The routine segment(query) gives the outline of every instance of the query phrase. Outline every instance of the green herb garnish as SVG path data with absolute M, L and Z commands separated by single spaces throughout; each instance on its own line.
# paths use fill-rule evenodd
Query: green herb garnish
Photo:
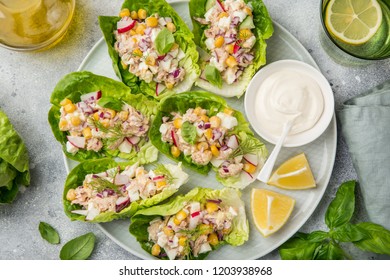
M 116 111 L 121 111 L 122 109 L 123 102 L 122 101 L 115 98 L 109 97 L 102 97 L 98 100 L 97 104 L 102 107 L 112 109 Z
M 106 189 L 110 189 L 116 192 L 116 193 L 120 193 L 120 190 L 118 186 L 111 182 L 105 179 L 101 178 L 92 178 L 92 179 L 89 184 L 92 188 L 93 189 L 100 193 Z
M 95 235 L 91 232 L 71 240 L 65 244 L 62 248 L 60 252 L 60 259 L 63 260 L 84 260 L 88 258 L 91 254 L 94 248 L 96 239 Z
M 212 84 L 220 88 L 222 87 L 222 79 L 221 74 L 216 67 L 214 67 L 208 64 L 205 68 L 204 73 L 207 80 Z
M 160 55 L 162 55 L 168 53 L 171 49 L 175 41 L 173 34 L 167 28 L 163 28 L 158 34 L 156 37 L 155 42 L 156 49 Z
M 181 129 L 183 139 L 188 143 L 193 144 L 195 144 L 196 140 L 197 133 L 196 128 L 194 125 L 187 121 L 183 123 Z
M 47 223 L 43 222 L 40 222 L 39 225 L 39 231 L 41 235 L 41 237 L 47 241 L 52 244 L 56 244 L 60 243 L 60 238 L 58 233 L 52 226 Z
M 240 143 L 239 144 L 238 148 L 236 148 L 230 156 L 230 158 L 234 158 L 240 156 L 242 156 L 246 154 L 255 154 L 259 151 L 261 150 L 264 145 L 264 144 L 260 142 L 253 138 L 249 138 L 249 137 Z
M 173 183 L 173 182 L 175 179 L 168 169 L 162 164 L 157 164 L 154 170 L 153 170 L 155 174 L 162 175 L 164 175 L 166 179 L 169 184 Z
M 92 121 L 92 125 L 98 129 L 100 131 L 106 134 L 106 138 L 104 139 L 109 149 L 112 149 L 122 142 L 126 137 L 132 137 L 133 135 L 129 133 L 124 133 L 122 129 L 122 124 L 120 123 L 115 124 L 113 127 L 105 127 L 99 120 L 95 120 L 93 117 L 89 119 Z

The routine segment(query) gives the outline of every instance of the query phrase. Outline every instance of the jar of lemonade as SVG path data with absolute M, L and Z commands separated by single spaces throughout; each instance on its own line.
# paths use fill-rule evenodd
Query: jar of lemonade
M 65 34 L 73 16 L 75 5 L 75 0 L 0 0 L 0 45 L 10 49 L 24 51 L 41 50 L 49 48 L 53 46 L 61 40 Z

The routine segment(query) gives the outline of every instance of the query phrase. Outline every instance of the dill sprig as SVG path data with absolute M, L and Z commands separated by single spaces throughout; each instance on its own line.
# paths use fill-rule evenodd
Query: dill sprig
M 106 138 L 105 140 L 108 146 L 115 145 L 119 142 L 123 141 L 124 138 L 133 136 L 133 134 L 123 132 L 122 125 L 120 122 L 116 124 L 112 127 L 106 127 L 98 120 L 93 119 L 95 118 L 91 118 L 93 126 L 97 128 L 100 131 L 106 134 Z
M 100 193 L 106 189 L 111 189 L 117 193 L 121 193 L 120 192 L 119 186 L 118 186 L 111 182 L 105 179 L 101 178 L 93 178 L 90 183 L 89 183 L 92 188 L 93 189 Z
M 256 153 L 265 145 L 259 141 L 257 141 L 257 139 L 249 137 L 239 144 L 238 148 L 236 148 L 230 156 L 230 158 L 233 158 L 247 154 Z
M 156 164 L 155 166 L 154 173 L 158 174 L 159 175 L 164 175 L 169 184 L 173 183 L 173 182 L 175 179 L 168 169 L 162 164 Z

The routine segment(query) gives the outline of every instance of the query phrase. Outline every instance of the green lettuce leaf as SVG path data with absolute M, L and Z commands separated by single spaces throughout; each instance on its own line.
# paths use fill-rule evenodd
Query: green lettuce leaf
M 135 157 L 142 161 L 143 163 L 155 161 L 157 158 L 157 150 L 148 142 L 144 140 L 139 144 L 140 152 L 132 151 L 128 154 L 119 152 L 119 150 L 113 150 L 103 149 L 98 152 L 80 149 L 75 155 L 67 152 L 66 147 L 67 137 L 68 133 L 59 129 L 60 113 L 60 103 L 63 99 L 67 98 L 75 103 L 80 101 L 81 95 L 92 92 L 98 91 L 102 91 L 102 98 L 110 99 L 126 103 L 138 110 L 143 114 L 147 116 L 152 120 L 157 111 L 157 102 L 140 94 L 131 94 L 131 89 L 122 83 L 103 76 L 96 75 L 90 72 L 83 71 L 68 74 L 59 81 L 54 90 L 51 96 L 51 100 L 52 106 L 48 115 L 48 120 L 52 129 L 54 136 L 63 145 L 63 151 L 68 158 L 79 162 L 90 159 L 95 159 L 105 157 L 120 157 L 126 159 L 131 159 Z
M 28 151 L 23 141 L 12 125 L 5 113 L 0 110 L 0 184 L 0 204 L 7 203 L 11 203 L 15 198 L 19 189 L 19 185 L 23 185 L 27 186 L 30 184 L 29 161 Z
M 241 193 L 237 190 L 229 188 L 225 188 L 221 190 L 214 190 L 200 187 L 191 190 L 191 191 L 184 195 L 176 196 L 167 203 L 158 205 L 138 211 L 131 219 L 131 223 L 129 229 L 130 233 L 135 236 L 143 249 L 150 254 L 153 243 L 149 241 L 147 228 L 152 220 L 158 217 L 170 216 L 175 214 L 181 210 L 183 206 L 192 201 L 204 202 L 208 199 L 222 199 L 221 205 L 231 206 L 238 209 L 238 215 L 233 219 L 232 230 L 228 235 L 224 236 L 224 239 L 221 245 L 228 244 L 235 246 L 240 246 L 248 240 L 249 236 L 249 225 L 246 216 L 244 203 L 241 199 Z M 207 253 L 195 257 L 191 254 L 187 257 L 190 259 L 204 259 L 209 254 Z
M 65 183 L 63 195 L 63 204 L 65 213 L 72 221 L 76 220 L 95 223 L 109 222 L 113 220 L 129 218 L 138 210 L 158 204 L 171 196 L 177 192 L 180 186 L 186 183 L 188 179 L 188 175 L 182 171 L 180 165 L 177 166 L 168 164 L 165 166 L 170 173 L 168 176 L 175 177 L 170 186 L 166 187 L 163 191 L 152 197 L 147 199 L 131 202 L 130 205 L 118 213 L 109 211 L 98 214 L 94 219 L 89 221 L 85 219 L 85 216 L 73 213 L 71 211 L 81 209 L 80 205 L 71 204 L 66 198 L 69 189 L 74 189 L 82 185 L 86 175 L 91 174 L 96 174 L 118 166 L 120 166 L 120 170 L 124 170 L 126 166 L 140 163 L 135 161 L 127 162 L 117 162 L 112 159 L 105 158 L 103 159 L 87 160 L 76 166 L 68 175 Z
M 131 11 L 137 11 L 141 8 L 147 10 L 147 15 L 151 15 L 156 13 L 162 16 L 171 18 L 176 27 L 176 32 L 173 34 L 176 42 L 184 52 L 185 56 L 179 63 L 186 71 L 186 75 L 183 81 L 177 85 L 171 90 L 166 89 L 157 96 L 156 93 L 156 82 L 147 83 L 128 71 L 122 67 L 118 53 L 114 50 L 115 38 L 113 31 L 117 29 L 117 23 L 121 17 L 113 16 L 99 16 L 99 24 L 108 47 L 108 53 L 112 60 L 113 67 L 116 74 L 123 82 L 131 88 L 133 93 L 141 93 L 152 96 L 155 98 L 160 99 L 175 93 L 187 91 L 191 88 L 200 73 L 198 63 L 198 54 L 195 43 L 193 41 L 193 35 L 185 23 L 171 6 L 164 0 L 125 0 L 121 8 L 127 8 Z
M 214 85 L 203 79 L 198 79 L 195 84 L 204 89 L 226 97 L 231 97 L 235 96 L 240 97 L 245 91 L 250 81 L 259 68 L 266 63 L 266 44 L 265 40 L 272 36 L 273 30 L 272 20 L 262 0 L 244 0 L 245 2 L 250 4 L 253 8 L 253 20 L 255 27 L 252 31 L 257 39 L 254 48 L 253 52 L 255 56 L 252 64 L 246 68 L 239 81 L 231 85 L 223 83 L 222 88 Z M 202 50 L 202 52 L 206 52 L 207 48 L 205 44 L 206 36 L 205 38 L 204 31 L 209 27 L 206 25 L 202 25 L 193 18 L 204 18 L 206 11 L 205 7 L 206 7 L 207 0 L 190 0 L 189 6 L 190 14 L 192 20 L 193 26 L 194 41 Z M 203 72 L 207 64 L 202 58 L 200 62 L 200 67 Z

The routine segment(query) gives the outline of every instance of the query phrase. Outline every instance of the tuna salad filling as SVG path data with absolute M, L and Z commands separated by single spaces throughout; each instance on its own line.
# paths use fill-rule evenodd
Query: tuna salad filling
M 67 136 L 66 148 L 69 153 L 76 154 L 80 149 L 84 149 L 98 152 L 103 149 L 114 150 L 118 150 L 124 153 L 130 153 L 133 149 L 137 151 L 143 142 L 148 141 L 147 134 L 150 124 L 149 118 L 145 116 L 130 105 L 119 102 L 117 106 L 119 110 L 115 110 L 103 107 L 99 105 L 102 92 L 98 91 L 81 96 L 81 101 L 75 104 L 70 100 L 66 98 L 60 103 L 61 107 L 60 111 L 61 115 L 59 125 L 60 130 L 69 132 L 70 136 Z
M 126 167 L 122 172 L 120 167 L 115 167 L 103 172 L 96 174 L 90 174 L 86 175 L 82 185 L 68 190 L 66 198 L 73 205 L 79 205 L 81 209 L 71 211 L 72 213 L 86 216 L 86 220 L 92 220 L 98 215 L 105 212 L 111 212 L 118 213 L 129 206 L 132 202 L 137 202 L 151 198 L 157 195 L 167 189 L 176 189 L 187 180 L 188 175 L 181 170 L 180 166 L 168 165 L 159 165 L 154 170 L 146 171 L 143 166 L 136 164 Z M 175 179 L 171 173 L 175 173 Z
M 247 66 L 251 65 L 254 58 L 253 48 L 256 42 L 256 38 L 251 30 L 255 28 L 253 21 L 252 7 L 241 0 L 228 0 L 224 1 L 218 0 L 209 0 L 206 5 L 208 9 L 203 18 L 193 18 L 202 25 L 206 25 L 209 27 L 204 31 L 205 43 L 209 56 L 206 61 L 208 64 L 203 72 L 201 77 L 214 84 L 216 79 L 216 73 L 228 84 L 233 84 L 239 79 Z M 210 67 L 213 67 L 215 71 L 210 70 Z
M 172 117 L 163 117 L 162 123 L 160 127 L 161 140 L 171 145 L 171 153 L 173 157 L 178 158 L 182 152 L 185 156 L 190 156 L 192 162 L 198 165 L 207 165 L 210 163 L 217 169 L 220 177 L 223 178 L 237 176 L 244 172 L 245 176 L 254 177 L 250 175 L 256 172 L 259 161 L 256 152 L 258 145 L 248 141 L 240 143 L 240 137 L 232 132 L 238 124 L 237 118 L 233 116 L 234 110 L 227 108 L 211 117 L 208 110 L 198 107 L 188 109 L 185 114 L 175 113 L 171 113 Z
M 163 257 L 167 257 L 172 260 L 175 259 L 185 259 L 191 254 L 196 257 L 203 253 L 207 253 L 224 241 L 224 237 L 230 233 L 232 229 L 233 219 L 238 216 L 238 210 L 233 207 L 224 205 L 221 199 L 210 199 L 203 202 L 190 201 L 178 212 L 174 215 L 155 219 L 150 222 L 148 229 L 149 240 L 154 243 L 151 253 L 155 256 Z
M 186 56 L 183 51 L 175 41 L 174 34 L 176 30 L 175 25 L 170 17 L 161 17 L 157 14 L 147 16 L 145 10 L 141 9 L 138 11 L 132 11 L 122 12 L 122 18 L 117 24 L 117 30 L 114 31 L 116 41 L 114 47 L 121 59 L 122 67 L 146 82 L 149 83 L 153 81 L 156 82 L 156 93 L 157 95 L 167 88 L 171 89 L 180 82 L 184 80 L 186 73 L 185 69 L 180 65 L 180 61 Z

